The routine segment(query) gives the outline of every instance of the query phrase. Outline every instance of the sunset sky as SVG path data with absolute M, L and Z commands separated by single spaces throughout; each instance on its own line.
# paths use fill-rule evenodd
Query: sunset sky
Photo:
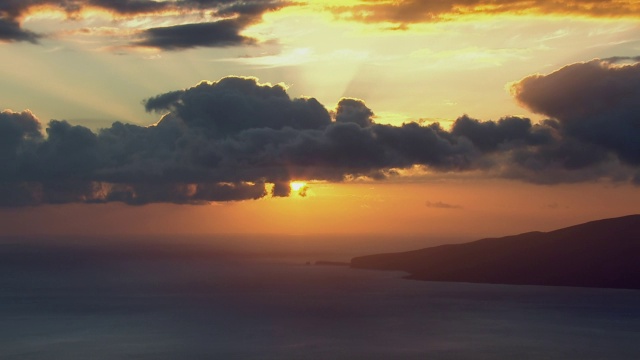
M 348 1 L 124 0 L 0 1 L 0 230 L 1 234 L 414 234 L 444 238 L 474 238 L 557 228 L 585 221 L 640 212 L 640 2 L 633 0 L 530 0 L 358 0 Z

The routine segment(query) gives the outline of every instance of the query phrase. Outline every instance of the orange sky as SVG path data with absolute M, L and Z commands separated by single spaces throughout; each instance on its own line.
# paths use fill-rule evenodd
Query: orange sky
M 590 184 L 543 186 L 504 180 L 469 180 L 462 179 L 427 183 L 393 183 L 311 184 L 307 197 L 303 198 L 297 195 L 287 198 L 271 199 L 194 206 L 162 204 L 139 206 L 130 206 L 116 203 L 103 205 L 59 205 L 0 210 L 0 226 L 6 235 L 23 234 L 75 234 L 104 236 L 134 234 L 168 235 L 173 234 L 271 234 L 306 235 L 363 234 L 392 236 L 423 235 L 425 243 L 434 239 L 472 239 L 489 236 L 499 236 L 536 230 L 547 231 L 599 218 L 620 216 L 637 212 L 640 201 L 640 192 L 634 187 L 624 185 Z

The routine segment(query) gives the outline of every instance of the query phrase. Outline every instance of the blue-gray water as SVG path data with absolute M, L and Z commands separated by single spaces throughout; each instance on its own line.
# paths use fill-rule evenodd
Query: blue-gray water
M 100 250 L 78 251 L 74 248 L 47 249 L 4 246 L 0 268 L 0 359 L 106 359 L 502 359 L 640 359 L 640 291 L 424 282 L 404 280 L 401 273 L 358 270 L 332 266 L 308 266 L 298 257 L 266 258 L 224 255 L 188 254 L 177 256 L 139 251 L 133 257 L 126 251 L 104 253 Z

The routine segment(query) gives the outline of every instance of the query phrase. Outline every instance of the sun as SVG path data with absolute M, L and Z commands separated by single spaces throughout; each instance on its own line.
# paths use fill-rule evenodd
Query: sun
M 303 181 L 293 181 L 291 182 L 290 183 L 290 187 L 292 192 L 297 193 L 304 189 L 307 185 L 307 183 Z

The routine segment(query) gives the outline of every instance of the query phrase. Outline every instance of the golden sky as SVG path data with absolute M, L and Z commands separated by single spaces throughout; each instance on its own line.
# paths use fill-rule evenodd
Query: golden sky
M 581 221 L 638 212 L 640 173 L 638 110 L 640 99 L 640 4 L 636 1 L 454 1 L 228 1 L 182 0 L 178 1 L 38 0 L 27 2 L 11 1 L 0 3 L 0 111 L 0 141 L 0 162 L 5 170 L 0 181 L 1 224 L 6 233 L 262 233 L 279 234 L 372 233 L 470 237 L 476 233 L 491 236 L 538 229 L 548 230 Z M 297 179 L 307 184 L 292 191 L 286 184 Z

